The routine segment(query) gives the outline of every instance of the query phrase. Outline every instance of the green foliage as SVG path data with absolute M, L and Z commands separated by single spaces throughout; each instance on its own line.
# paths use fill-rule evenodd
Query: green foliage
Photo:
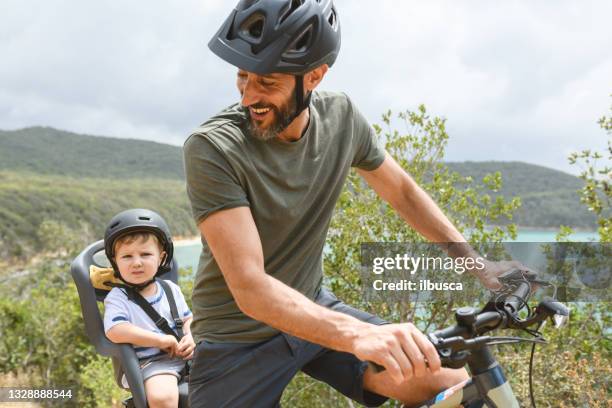
M 101 239 L 106 225 L 113 215 L 128 208 L 150 208 L 160 213 L 167 221 L 174 235 L 192 236 L 197 233 L 187 198 L 184 183 L 180 181 L 160 179 L 124 179 L 120 180 L 79 178 L 60 176 L 48 176 L 0 171 L 0 258 L 15 257 L 25 258 L 44 250 L 57 251 L 64 251 L 83 247 L 95 239 Z
M 193 291 L 193 287 L 194 279 L 193 281 L 194 274 L 191 268 L 187 269 L 183 268 L 179 268 L 179 276 L 178 283 L 181 290 L 185 297 L 186 302 L 190 310 L 193 310 L 192 305 L 192 297 L 191 295 Z
M 398 130 L 392 129 L 391 111 L 382 117 L 387 129 L 384 133 L 380 126 L 375 126 L 377 133 L 385 142 L 386 149 L 394 158 L 433 199 L 458 229 L 474 242 L 493 242 L 514 237 L 516 233 L 514 226 L 486 228 L 485 219 L 511 218 L 513 211 L 521 204 L 517 198 L 507 202 L 501 197 L 492 197 L 490 192 L 502 188 L 501 178 L 499 174 L 485 175 L 480 185 L 472 179 L 448 170 L 442 161 L 448 137 L 445 127 L 445 120 L 437 117 L 430 117 L 422 105 L 417 112 L 407 112 L 397 115 L 408 129 L 407 134 L 401 134 Z M 329 253 L 325 260 L 325 270 L 330 272 L 329 280 L 333 290 L 343 292 L 342 297 L 352 304 L 361 301 L 358 289 L 360 284 L 358 273 L 360 244 L 366 242 L 423 242 L 423 238 L 406 224 L 389 205 L 380 200 L 376 193 L 365 184 L 354 170 L 349 176 L 347 185 L 340 197 L 328 236 Z
M 609 363 L 612 356 L 612 343 L 605 332 L 610 326 L 610 307 L 604 303 L 595 304 L 579 303 L 571 305 L 573 309 L 568 325 L 559 330 L 550 329 L 544 331 L 548 344 L 536 348 L 534 360 L 534 393 L 537 407 L 605 407 L 610 399 L 612 386 L 612 369 Z M 522 344 L 514 346 L 505 346 L 498 351 L 499 360 L 522 406 L 530 406 L 529 399 L 528 365 L 531 345 Z
M 612 342 L 609 336 L 611 324 L 611 308 L 608 302 L 574 304 L 569 327 L 548 336 L 550 341 L 546 351 L 546 363 L 536 365 L 535 376 L 540 379 L 541 389 L 554 390 L 553 398 L 548 397 L 548 402 L 541 392 L 536 399 L 538 406 L 551 406 L 549 401 L 558 402 L 561 407 L 584 407 L 609 406 L 612 395 L 612 370 L 610 363 L 612 356 Z M 588 149 L 570 154 L 569 162 L 582 168 L 580 177 L 585 183 L 579 191 L 580 200 L 597 218 L 599 241 L 603 243 L 612 243 L 612 215 L 611 204 L 612 190 L 610 184 L 612 169 L 610 165 L 612 158 L 612 115 L 601 117 L 598 122 L 608 137 L 606 154 Z M 514 358 L 507 354 L 502 360 L 510 373 L 516 373 L 513 379 L 513 388 L 526 396 L 526 374 Z M 591 256 L 600 268 L 609 262 L 609 254 L 603 246 L 592 249 L 605 254 L 603 258 Z M 562 225 L 557 236 L 558 242 L 567 242 L 572 231 L 570 227 Z M 604 164 L 600 165 L 600 159 L 605 159 Z
M 131 395 L 126 391 L 118 387 L 114 379 L 114 373 L 111 360 L 96 354 L 81 370 L 79 377 L 79 381 L 83 389 L 87 391 L 80 400 L 82 406 L 95 407 L 103 408 L 111 405 L 116 406 Z
M 70 406 L 81 406 L 80 401 L 90 399 L 92 391 L 82 385 L 79 378 L 80 372 L 96 354 L 84 333 L 77 292 L 67 273 L 68 265 L 60 260 L 49 258 L 21 277 L 23 284 L 18 285 L 11 281 L 11 287 L 3 288 L 2 296 L 4 300 L 0 303 L 0 330 L 3 334 L 0 341 L 0 372 L 34 371 L 40 383 L 30 385 L 53 388 L 73 387 L 78 390 L 79 401 L 71 401 Z
M 582 166 L 580 177 L 586 182 L 585 186 L 580 190 L 581 201 L 597 217 L 598 231 L 600 242 L 612 242 L 612 212 L 611 208 L 612 194 L 612 167 L 609 166 L 612 161 L 612 115 L 601 117 L 598 122 L 600 126 L 606 133 L 608 138 L 607 143 L 607 152 L 601 152 L 587 149 L 580 152 L 574 152 L 569 157 L 569 163 Z M 605 160 L 602 166 L 600 164 L 601 158 Z

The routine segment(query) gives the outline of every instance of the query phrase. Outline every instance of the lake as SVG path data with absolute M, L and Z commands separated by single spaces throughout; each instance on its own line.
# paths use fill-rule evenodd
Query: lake
M 195 271 L 198 263 L 201 247 L 201 243 L 199 242 L 191 242 L 184 244 L 177 244 L 175 247 L 175 256 L 181 267 L 186 268 L 191 268 Z M 519 232 L 516 240 L 511 242 L 555 242 L 556 231 L 532 230 L 525 230 Z M 570 236 L 570 240 L 577 242 L 597 241 L 598 237 L 596 232 L 576 232 Z

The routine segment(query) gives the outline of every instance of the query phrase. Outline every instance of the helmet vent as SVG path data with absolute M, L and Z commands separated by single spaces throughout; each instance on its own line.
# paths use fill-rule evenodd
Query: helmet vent
M 293 47 L 291 47 L 290 51 L 293 52 L 302 52 L 306 50 L 308 48 L 310 41 L 312 33 L 312 26 L 311 26 L 301 34 L 295 42 Z
M 253 40 L 257 40 L 261 39 L 263 33 L 265 18 L 262 14 L 254 14 L 247 19 L 241 26 L 241 31 L 240 29 L 242 35 L 249 38 Z
M 291 1 L 288 8 L 282 15 L 279 19 L 279 24 L 281 24 L 298 8 L 302 5 L 303 1 L 301 0 L 291 0 Z
M 337 25 L 337 20 L 335 8 L 332 7 L 330 15 L 328 19 L 329 24 L 331 25 L 334 30 L 336 29 Z
M 139 215 L 138 219 L 144 221 L 150 221 L 151 219 L 150 217 L 140 216 Z
M 120 221 L 118 221 L 114 223 L 110 226 L 110 229 L 113 229 L 117 227 L 120 223 Z

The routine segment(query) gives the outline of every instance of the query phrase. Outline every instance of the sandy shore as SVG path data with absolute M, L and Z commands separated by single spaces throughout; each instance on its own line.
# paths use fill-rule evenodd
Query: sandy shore
M 173 238 L 174 247 L 175 246 L 189 246 L 194 245 L 201 242 L 201 240 L 199 236 L 194 236 L 196 237 L 179 237 Z

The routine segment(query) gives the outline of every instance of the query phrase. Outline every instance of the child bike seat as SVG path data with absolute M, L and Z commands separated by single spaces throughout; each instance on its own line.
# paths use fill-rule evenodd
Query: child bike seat
M 132 397 L 124 402 L 125 407 L 147 408 L 147 403 L 144 385 L 139 365 L 139 361 L 133 348 L 130 344 L 117 344 L 110 341 L 105 335 L 103 321 L 97 302 L 103 302 L 109 290 L 94 288 L 90 278 L 90 267 L 107 268 L 110 264 L 104 252 L 104 241 L 100 240 L 87 246 L 74 260 L 71 265 L 71 274 L 77 287 L 86 333 L 98 353 L 107 357 L 111 357 L 115 373 L 115 379 L 120 388 L 124 388 L 121 383 L 121 377 L 125 374 Z M 179 384 L 179 407 L 188 408 L 188 383 L 182 380 Z M 170 271 L 158 277 L 178 283 L 178 262 L 173 259 Z

